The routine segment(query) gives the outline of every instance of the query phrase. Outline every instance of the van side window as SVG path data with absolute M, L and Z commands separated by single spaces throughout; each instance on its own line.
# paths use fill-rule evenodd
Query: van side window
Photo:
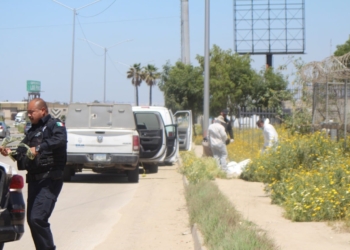
M 155 114 L 151 113 L 136 113 L 136 120 L 138 128 L 141 129 L 141 127 L 145 127 L 150 130 L 155 130 L 160 129 L 160 124 L 158 118 Z

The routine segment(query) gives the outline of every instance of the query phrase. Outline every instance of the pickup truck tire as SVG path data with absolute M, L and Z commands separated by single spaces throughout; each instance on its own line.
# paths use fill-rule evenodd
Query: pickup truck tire
M 63 181 L 65 182 L 69 182 L 71 181 L 72 171 L 70 167 L 65 166 L 64 168 L 63 175 Z
M 149 173 L 157 173 L 158 171 L 158 165 L 156 164 L 148 164 L 146 167 L 147 170 L 148 168 Z
M 131 183 L 138 183 L 139 181 L 139 168 L 138 166 L 133 170 L 129 170 L 127 171 L 128 181 Z

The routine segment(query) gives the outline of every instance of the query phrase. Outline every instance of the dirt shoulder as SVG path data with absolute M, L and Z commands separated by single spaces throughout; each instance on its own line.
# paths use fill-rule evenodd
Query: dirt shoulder
M 156 174 L 149 174 L 145 177 L 140 177 L 140 181 L 138 189 L 132 201 L 121 210 L 121 217 L 117 224 L 111 229 L 111 233 L 104 242 L 95 248 L 95 250 L 118 249 L 130 249 L 134 250 L 141 249 L 145 250 L 164 249 L 181 250 L 194 248 L 192 237 L 190 233 L 189 219 L 184 194 L 184 187 L 182 179 L 182 175 L 177 172 L 177 165 L 169 167 L 159 167 L 159 172 Z
M 350 249 L 350 233 L 337 233 L 329 226 L 323 222 L 292 222 L 283 217 L 283 209 L 276 205 L 271 205 L 271 199 L 263 192 L 263 183 L 256 183 L 248 182 L 238 179 L 222 180 L 224 179 L 217 179 L 216 182 L 221 192 L 227 196 L 237 210 L 240 211 L 244 218 L 255 223 L 261 228 L 267 231 L 269 236 L 274 239 L 275 243 L 283 250 L 308 249 L 326 250 L 333 249 Z
M 350 233 L 340 233 L 336 232 L 324 222 L 292 222 L 283 217 L 283 209 L 279 206 L 271 204 L 271 200 L 263 190 L 265 186 L 261 183 L 249 182 L 238 179 L 228 179 L 230 180 L 216 179 L 216 183 L 223 194 L 226 195 L 236 209 L 242 214 L 244 218 L 255 223 L 262 229 L 266 230 L 268 234 L 282 250 L 308 249 L 327 250 L 331 249 L 338 250 L 350 249 Z M 202 156 L 202 148 L 196 145 L 195 150 L 197 156 Z

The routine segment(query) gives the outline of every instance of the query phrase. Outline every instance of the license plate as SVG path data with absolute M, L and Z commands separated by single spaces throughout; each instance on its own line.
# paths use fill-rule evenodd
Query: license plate
M 106 161 L 106 154 L 94 154 L 93 157 L 94 160 L 97 161 Z

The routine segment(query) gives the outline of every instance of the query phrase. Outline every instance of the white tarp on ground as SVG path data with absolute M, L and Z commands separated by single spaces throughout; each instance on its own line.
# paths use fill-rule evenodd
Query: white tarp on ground
M 227 166 L 227 176 L 230 177 L 236 177 L 240 176 L 243 171 L 245 168 L 251 161 L 249 158 L 238 163 L 233 161 L 228 163 Z

